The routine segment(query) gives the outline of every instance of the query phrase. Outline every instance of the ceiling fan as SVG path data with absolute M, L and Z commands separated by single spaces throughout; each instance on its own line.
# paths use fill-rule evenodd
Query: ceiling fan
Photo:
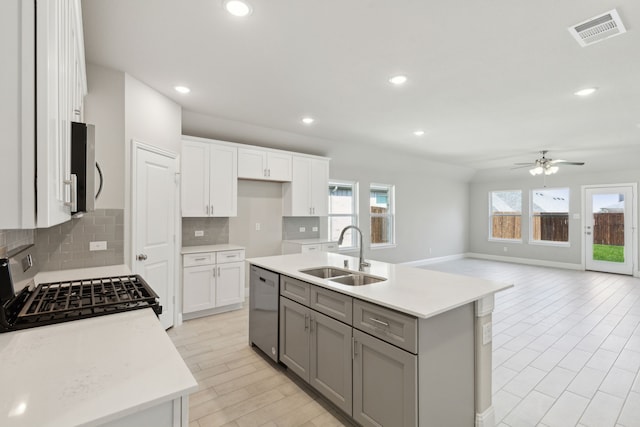
M 581 166 L 585 164 L 584 162 L 576 162 L 564 160 L 555 160 L 545 157 L 549 150 L 540 151 L 541 157 L 535 160 L 535 162 L 529 163 L 515 163 L 512 169 L 516 169 L 528 167 L 532 167 L 529 171 L 533 176 L 541 174 L 548 175 L 555 174 L 559 169 L 558 165 L 576 165 Z

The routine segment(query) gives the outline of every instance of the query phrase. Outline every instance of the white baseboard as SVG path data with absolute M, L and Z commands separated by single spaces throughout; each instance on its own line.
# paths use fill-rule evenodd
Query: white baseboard
M 237 303 L 239 304 L 234 304 L 226 306 L 210 309 L 189 313 L 182 313 L 182 320 L 185 321 L 197 318 L 202 317 L 218 314 L 230 311 L 237 310 L 241 309 L 243 307 L 243 303 Z
M 475 423 L 475 427 L 495 427 L 495 415 L 494 411 L 493 406 L 491 406 L 482 413 L 476 413 Z
M 558 268 L 584 271 L 585 269 L 584 265 L 580 264 L 556 262 L 552 261 L 540 260 L 525 258 L 510 257 L 504 256 L 475 253 L 466 253 L 464 257 L 489 260 L 522 264 L 555 268 Z
M 437 263 L 448 261 L 457 260 L 465 258 L 465 254 L 456 254 L 447 256 L 431 258 L 424 259 L 401 263 L 398 264 L 415 267 Z

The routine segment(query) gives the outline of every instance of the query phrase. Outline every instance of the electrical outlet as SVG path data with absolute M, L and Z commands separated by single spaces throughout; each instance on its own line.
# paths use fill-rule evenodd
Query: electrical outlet
M 93 241 L 89 242 L 89 250 L 92 251 L 100 251 L 107 250 L 107 242 L 105 241 Z
M 572 218 L 575 220 L 579 220 L 580 218 L 580 213 L 573 213 Z
M 482 326 L 482 341 L 483 345 L 486 345 L 492 342 L 492 324 L 493 323 L 489 322 Z
M 306 230 L 306 228 L 304 227 L 299 227 L 299 232 L 305 232 Z
M 508 248 L 507 247 L 503 247 L 503 251 L 506 252 L 508 251 Z
M 314 227 L 316 226 L 312 227 L 312 231 L 314 232 L 317 232 L 318 231 L 318 227 Z
M 261 224 L 257 222 L 256 224 L 255 222 L 255 229 L 256 231 L 260 231 L 261 229 Z
M 195 233 L 195 237 L 203 237 L 204 235 L 204 231 L 202 230 L 196 230 Z

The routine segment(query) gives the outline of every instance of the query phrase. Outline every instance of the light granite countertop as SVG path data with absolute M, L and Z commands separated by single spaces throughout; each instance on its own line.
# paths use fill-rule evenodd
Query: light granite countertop
M 99 425 L 175 399 L 196 390 L 197 383 L 151 309 L 141 309 L 132 311 L 0 334 L 0 375 L 4 384 L 0 391 L 0 425 L 7 427 Z
M 344 260 L 348 260 L 351 270 L 357 270 L 358 258 L 334 253 L 317 252 L 311 253 L 274 256 L 247 259 L 248 263 L 282 274 L 411 315 L 421 318 L 428 318 L 491 295 L 499 291 L 512 287 L 514 285 L 477 278 L 433 271 L 401 265 L 369 260 L 371 266 L 366 269 L 367 273 L 387 279 L 381 282 L 360 286 L 349 286 L 316 277 L 300 272 L 301 269 L 327 266 L 344 268 Z

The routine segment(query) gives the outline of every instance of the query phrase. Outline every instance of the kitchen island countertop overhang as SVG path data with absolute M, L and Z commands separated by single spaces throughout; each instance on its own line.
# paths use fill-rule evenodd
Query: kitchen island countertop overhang
M 366 273 L 387 279 L 381 282 L 358 286 L 345 285 L 326 279 L 319 278 L 300 272 L 301 269 L 330 266 L 344 269 L 344 261 L 347 260 L 352 271 L 357 271 L 358 258 L 332 253 L 321 252 L 263 257 L 246 259 L 248 263 L 291 277 L 420 318 L 426 319 L 472 302 L 477 301 L 513 286 L 514 285 L 472 277 L 428 270 L 402 265 L 370 260 L 371 266 L 366 269 Z

